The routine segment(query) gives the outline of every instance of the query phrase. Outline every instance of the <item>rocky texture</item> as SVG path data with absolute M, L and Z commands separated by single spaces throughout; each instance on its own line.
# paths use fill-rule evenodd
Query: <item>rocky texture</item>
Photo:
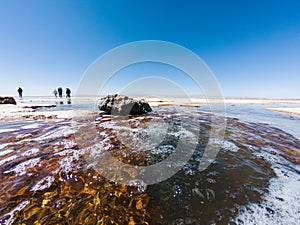
M 12 97 L 0 97 L 0 104 L 12 104 L 16 105 L 16 102 L 14 98 Z
M 152 110 L 149 104 L 143 99 L 139 100 L 140 99 L 134 99 L 127 96 L 115 94 L 116 95 L 109 95 L 105 97 L 100 99 L 100 101 L 98 105 L 99 110 L 101 110 L 113 115 L 127 115 L 131 114 L 132 115 L 137 115 L 144 114 L 148 112 L 151 112 Z

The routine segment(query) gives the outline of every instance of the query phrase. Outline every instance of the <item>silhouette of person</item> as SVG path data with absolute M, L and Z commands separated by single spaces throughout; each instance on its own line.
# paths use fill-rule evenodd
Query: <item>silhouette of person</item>
M 23 98 L 22 97 L 23 90 L 20 86 L 17 91 L 18 91 L 19 97 L 19 98 Z
M 62 98 L 63 89 L 60 87 L 58 87 L 58 93 L 60 98 Z
M 71 90 L 68 88 L 66 88 L 66 97 L 68 98 L 72 97 L 69 95 L 71 94 Z
M 66 98 L 68 99 L 67 102 L 69 104 L 71 104 L 71 98 L 70 93 L 71 95 L 71 90 L 68 88 L 66 88 Z
M 54 89 L 53 93 L 57 99 L 57 95 L 58 93 L 56 89 Z

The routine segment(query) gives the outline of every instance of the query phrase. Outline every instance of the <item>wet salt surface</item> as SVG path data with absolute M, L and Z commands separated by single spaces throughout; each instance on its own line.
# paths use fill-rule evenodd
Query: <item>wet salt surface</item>
M 283 168 L 273 167 L 277 177 L 270 180 L 270 184 L 268 189 L 269 193 L 265 195 L 262 202 L 258 204 L 252 204 L 248 206 L 240 207 L 238 217 L 237 215 L 236 222 L 239 224 L 284 224 L 295 225 L 299 224 L 300 218 L 300 192 L 299 185 L 300 181 L 299 176 L 289 170 Z
M 276 112 L 265 109 L 268 108 L 291 108 L 289 107 L 299 108 L 300 106 L 299 104 L 275 104 L 277 105 L 271 104 L 226 104 L 226 112 L 227 116 L 233 118 L 237 118 L 241 120 L 246 122 L 263 123 L 279 128 L 291 134 L 300 139 L 300 117 L 298 116 L 285 113 Z M 210 106 L 205 104 L 200 106 L 199 110 L 205 112 L 210 112 Z
M 127 163 L 144 164 L 155 164 L 172 154 L 181 135 L 192 135 L 192 128 L 188 126 L 184 129 L 171 122 L 171 128 L 161 125 L 162 121 L 176 121 L 172 113 L 165 112 L 160 114 L 152 113 L 145 117 L 134 117 L 129 120 L 117 120 L 106 116 L 97 118 L 92 124 L 88 121 L 81 126 L 69 120 L 45 121 L 29 121 L 0 123 L 0 130 L 4 130 L 0 135 L 0 169 L 1 173 L 0 196 L 0 224 L 19 224 L 24 223 L 33 224 L 36 220 L 43 224 L 62 224 L 67 222 L 71 224 L 94 224 L 101 219 L 105 225 L 113 222 L 120 224 L 127 224 L 134 220 L 136 224 L 206 224 L 283 224 L 298 224 L 300 211 L 299 192 L 300 179 L 299 172 L 299 140 L 279 129 L 261 123 L 245 122 L 229 118 L 225 139 L 221 140 L 215 139 L 212 143 L 221 144 L 221 150 L 214 162 L 206 171 L 198 172 L 198 166 L 207 142 L 210 118 L 207 114 L 199 114 L 200 132 L 198 143 L 192 158 L 188 163 L 178 160 L 170 163 L 170 166 L 179 165 L 183 168 L 172 177 L 160 183 L 148 186 L 134 176 L 130 170 L 124 172 L 131 178 L 129 187 L 111 183 L 97 172 L 97 162 L 105 151 L 109 151 L 117 158 Z M 76 135 L 82 127 L 88 127 L 80 135 L 80 147 L 76 142 Z M 158 135 L 168 132 L 167 139 Z M 156 140 L 163 143 L 158 146 Z M 194 115 L 189 112 L 186 117 Z M 96 129 L 88 129 L 92 125 Z

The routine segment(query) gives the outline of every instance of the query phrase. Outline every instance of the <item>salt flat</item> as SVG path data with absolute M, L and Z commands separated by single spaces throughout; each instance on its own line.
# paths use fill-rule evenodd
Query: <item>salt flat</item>
M 12 121 L 28 119 L 42 119 L 69 118 L 73 117 L 73 108 L 63 110 L 59 109 L 55 110 L 55 105 L 58 106 L 60 101 L 66 102 L 66 99 L 53 98 L 49 97 L 28 97 L 22 100 L 16 99 L 17 105 L 8 105 L 10 104 L 0 105 L 0 121 Z M 300 99 L 259 99 L 233 98 L 215 99 L 171 97 L 146 97 L 145 100 L 149 102 L 150 106 L 154 108 L 158 107 L 169 106 L 196 107 L 201 107 L 201 105 L 212 104 L 238 105 L 247 104 L 270 105 L 274 105 L 274 107 L 265 109 L 280 112 L 287 113 L 300 116 L 300 108 L 293 108 L 293 105 L 300 105 Z M 87 102 L 96 103 L 100 97 L 93 96 L 89 97 L 72 97 L 72 101 L 73 105 L 81 104 Z M 29 107 L 36 107 L 34 106 L 45 107 L 49 107 L 54 106 L 53 110 L 36 110 Z M 288 104 L 292 107 L 284 108 L 276 107 L 277 104 Z M 143 98 L 142 96 L 137 98 Z
M 272 111 L 286 113 L 294 115 L 300 116 L 300 108 L 267 108 L 265 109 L 270 110 Z

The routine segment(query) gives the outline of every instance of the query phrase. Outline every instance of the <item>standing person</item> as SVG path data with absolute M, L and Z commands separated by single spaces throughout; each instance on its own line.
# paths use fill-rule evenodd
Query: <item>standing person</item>
M 71 95 L 71 90 L 68 88 L 66 88 L 66 93 L 67 103 L 70 104 L 71 104 L 71 98 L 70 93 Z
M 66 97 L 68 98 L 72 97 L 70 96 L 71 92 L 69 88 L 66 88 Z
M 18 91 L 19 97 L 21 100 L 22 98 L 22 96 L 23 90 L 20 86 L 17 91 Z
M 57 95 L 58 93 L 56 89 L 54 89 L 53 93 L 55 96 L 56 99 L 57 97 Z
M 60 98 L 62 98 L 63 89 L 60 87 L 58 87 L 58 93 Z

